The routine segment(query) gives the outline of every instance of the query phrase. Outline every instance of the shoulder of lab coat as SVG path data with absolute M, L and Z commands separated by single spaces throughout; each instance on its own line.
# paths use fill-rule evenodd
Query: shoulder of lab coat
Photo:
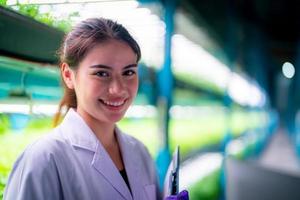
M 61 125 L 56 128 L 52 132 L 31 145 L 23 152 L 16 162 L 10 175 L 4 195 L 4 199 L 29 199 L 33 200 L 42 199 L 60 199 L 67 195 L 71 196 L 74 192 L 71 187 L 65 187 L 66 183 L 71 184 L 75 184 L 73 178 L 77 176 L 78 170 L 76 165 L 67 162 L 71 156 L 63 152 L 71 147 L 94 153 L 92 164 L 101 174 L 107 178 L 118 192 L 123 195 L 123 199 L 145 199 L 145 194 L 148 195 L 148 199 L 159 199 L 160 194 L 158 188 L 156 172 L 152 158 L 143 144 L 131 136 L 124 134 L 116 127 L 117 138 L 120 144 L 122 156 L 132 192 L 132 197 L 130 194 L 122 180 L 120 175 L 106 154 L 103 147 L 89 128 L 74 110 L 70 110 Z M 82 191 L 86 198 L 94 197 L 92 191 Z M 97 156 L 97 152 L 103 156 Z M 79 170 L 79 173 L 85 173 Z M 75 188 L 79 187 L 76 184 Z
M 26 148 L 25 150 L 19 157 L 15 163 L 12 170 L 7 183 L 6 188 L 4 195 L 4 199 L 12 200 L 13 199 L 31 199 L 35 200 L 40 199 L 60 199 L 60 188 L 57 172 L 56 159 L 52 151 L 48 151 L 49 147 L 55 147 L 54 140 L 43 138 L 34 143 Z M 43 182 L 47 182 L 47 184 L 43 184 Z M 56 192 L 49 192 L 54 191 Z

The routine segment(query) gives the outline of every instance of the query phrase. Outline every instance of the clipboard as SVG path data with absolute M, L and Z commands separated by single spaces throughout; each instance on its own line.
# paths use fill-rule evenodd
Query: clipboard
M 180 149 L 178 145 L 173 153 L 172 158 L 172 159 L 169 165 L 167 173 L 165 178 L 164 189 L 164 197 L 171 195 L 176 195 L 178 194 L 179 186 L 179 177 L 180 159 Z
M 177 146 L 174 152 L 172 160 L 173 164 L 173 170 L 172 168 L 171 173 L 169 178 L 170 184 L 169 183 L 170 191 L 170 195 L 176 195 L 178 194 L 179 182 L 179 173 L 180 157 L 179 146 Z

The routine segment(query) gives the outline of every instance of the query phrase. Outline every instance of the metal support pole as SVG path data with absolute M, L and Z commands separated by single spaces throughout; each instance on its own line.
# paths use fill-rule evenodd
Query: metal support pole
M 226 151 L 227 143 L 228 145 L 231 140 L 232 134 L 232 100 L 229 95 L 228 90 L 229 92 L 229 87 L 232 76 L 230 74 L 230 77 L 228 77 L 226 89 L 224 95 L 223 101 L 223 105 L 226 107 L 225 120 L 225 132 L 223 140 L 221 142 L 221 150 L 223 154 L 224 157 L 222 165 L 221 175 L 220 182 L 221 188 L 220 195 L 219 199 L 222 200 L 227 199 L 225 198 L 226 184 L 226 175 L 224 162 L 226 155 Z M 229 1 L 227 4 L 227 29 L 226 38 L 225 49 L 227 56 L 228 59 L 227 64 L 231 70 L 233 70 L 235 63 L 237 59 L 237 42 L 238 44 L 237 37 L 237 32 L 238 24 L 236 20 L 236 17 L 235 12 L 236 12 L 233 1 Z
M 158 155 L 157 160 L 158 171 L 161 185 L 162 187 L 165 176 L 170 160 L 169 130 L 170 119 L 170 115 L 169 111 L 171 107 L 172 103 L 173 78 L 171 67 L 171 42 L 172 36 L 174 29 L 174 15 L 176 8 L 177 0 L 164 0 L 164 11 L 165 21 L 166 27 L 165 40 L 164 63 L 162 68 L 158 74 L 158 85 L 159 91 L 158 102 L 158 109 L 160 116 L 159 116 L 161 135 L 162 133 L 162 147 Z
M 227 18 L 228 24 L 227 28 L 225 48 L 227 54 L 227 58 L 228 58 L 227 64 L 231 70 L 234 70 L 234 66 L 237 59 L 237 55 L 238 49 L 237 51 L 238 42 L 237 29 L 239 28 L 236 19 L 234 3 L 231 1 L 227 4 Z M 228 77 L 227 84 L 223 100 L 223 105 L 227 108 L 226 111 L 226 122 L 225 120 L 226 126 L 225 135 L 222 142 L 221 147 L 222 152 L 225 152 L 226 147 L 229 142 L 230 142 L 232 134 L 231 127 L 232 104 L 232 100 L 229 95 L 228 92 L 231 77 L 232 76 Z
M 299 39 L 298 44 L 297 51 L 295 61 L 295 65 L 294 65 L 296 70 L 295 73 L 295 90 L 293 91 L 295 94 L 294 100 L 295 104 L 294 108 L 295 110 L 295 116 L 294 123 L 295 129 L 296 147 L 298 158 L 300 158 L 300 95 L 298 91 L 300 90 L 300 71 L 299 73 L 300 67 L 300 41 Z

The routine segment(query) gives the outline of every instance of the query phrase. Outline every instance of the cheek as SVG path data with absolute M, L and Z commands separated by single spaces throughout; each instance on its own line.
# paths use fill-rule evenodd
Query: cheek
M 82 80 L 78 80 L 76 86 L 77 84 L 77 89 L 81 96 L 84 97 L 90 97 L 94 96 L 98 94 L 101 87 L 100 88 L 98 83 L 97 85 L 96 82 L 90 79 L 80 79 Z
M 138 79 L 133 79 L 135 80 L 130 81 L 129 86 L 131 92 L 135 94 L 137 93 L 138 89 Z
M 107 93 L 109 86 L 108 88 L 108 84 L 104 83 L 100 83 L 96 81 L 97 82 L 91 82 L 89 86 L 87 84 L 85 87 L 86 91 L 87 89 L 89 93 L 89 96 L 94 97 L 98 97 Z M 89 87 L 89 89 L 86 88 Z

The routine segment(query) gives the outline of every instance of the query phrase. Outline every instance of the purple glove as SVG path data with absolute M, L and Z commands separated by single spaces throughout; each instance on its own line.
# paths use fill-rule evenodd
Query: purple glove
M 189 200 L 189 195 L 187 190 L 185 190 L 181 191 L 179 194 L 175 195 L 172 195 L 165 198 L 164 200 Z

